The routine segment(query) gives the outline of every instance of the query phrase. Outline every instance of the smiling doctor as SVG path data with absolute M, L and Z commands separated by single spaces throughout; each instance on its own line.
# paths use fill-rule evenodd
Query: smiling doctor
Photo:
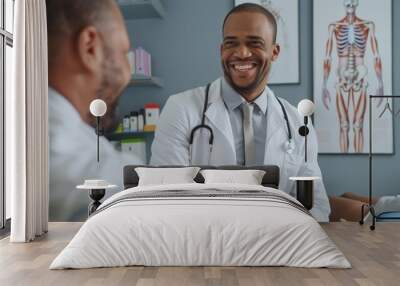
M 275 96 L 272 90 L 267 86 L 269 73 L 273 62 L 278 58 L 280 47 L 276 42 L 277 24 L 273 14 L 260 5 L 247 3 L 235 7 L 226 15 L 223 26 L 223 42 L 221 46 L 221 59 L 225 77 L 216 80 L 208 85 L 171 96 L 168 100 L 161 115 L 152 148 L 151 165 L 223 165 L 227 164 L 248 165 L 276 165 L 280 167 L 280 189 L 295 196 L 295 183 L 289 180 L 290 176 L 322 176 L 317 160 L 317 141 L 314 129 L 310 126 L 308 154 L 308 162 L 304 164 L 304 138 L 297 133 L 303 121 L 296 108 L 286 101 Z M 311 212 L 318 221 L 328 221 L 330 210 L 329 202 L 322 180 L 317 180 L 314 189 L 314 205 Z

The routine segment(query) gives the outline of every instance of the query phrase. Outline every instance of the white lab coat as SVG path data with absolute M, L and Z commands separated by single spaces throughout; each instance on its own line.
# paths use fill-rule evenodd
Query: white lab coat
M 268 95 L 267 124 L 267 132 L 264 165 L 277 165 L 280 169 L 280 189 L 295 196 L 295 182 L 288 180 L 292 176 L 322 176 L 317 160 L 318 151 L 316 134 L 311 124 L 309 125 L 310 131 L 308 138 L 308 163 L 304 164 L 304 137 L 298 136 L 298 130 L 303 121 L 296 108 L 285 100 L 281 100 L 287 112 L 295 147 L 294 151 L 290 154 L 286 151 L 285 144 L 288 139 L 287 129 L 282 110 L 271 90 Z M 202 112 L 204 106 L 205 92 L 205 87 L 199 87 L 170 97 L 167 102 L 161 114 L 152 148 L 151 165 L 189 165 L 189 141 L 191 130 L 201 122 Z M 232 130 L 228 113 L 221 95 L 221 79 L 217 79 L 210 86 L 208 107 L 206 113 L 206 123 L 213 129 L 214 141 L 209 163 L 206 155 L 208 146 L 207 139 L 202 133 L 207 133 L 203 130 L 197 138 L 201 143 L 202 147 L 196 146 L 191 164 L 228 165 L 235 165 L 237 161 Z M 330 210 L 329 202 L 322 179 L 314 182 L 314 206 L 311 212 L 318 221 L 328 221 Z
M 77 111 L 68 100 L 59 94 L 54 89 L 49 88 L 49 122 L 50 164 L 50 188 L 49 192 L 50 208 L 50 221 L 81 221 L 87 218 L 87 209 L 88 205 L 91 201 L 88 197 L 88 192 L 84 190 L 77 190 L 76 186 L 83 183 L 85 179 L 101 179 L 106 180 L 110 183 L 119 185 L 119 189 L 106 191 L 106 197 L 107 197 L 119 190 L 123 189 L 123 166 L 130 164 L 144 164 L 140 160 L 130 154 L 121 153 L 104 137 L 100 137 L 100 162 L 97 164 L 97 136 L 93 128 L 84 122 Z

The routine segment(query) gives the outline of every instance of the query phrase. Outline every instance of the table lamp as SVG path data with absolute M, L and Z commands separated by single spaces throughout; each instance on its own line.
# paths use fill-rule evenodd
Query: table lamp
M 99 99 L 94 99 L 90 104 L 90 108 L 89 106 L 90 112 L 91 114 L 96 117 L 96 124 L 97 144 L 97 162 L 99 162 L 99 136 L 103 134 L 101 134 L 100 125 L 100 118 L 105 114 L 107 110 L 107 106 L 105 102 L 103 100 Z
M 313 189 L 314 181 L 320 179 L 319 177 L 309 176 L 303 176 L 301 177 L 289 177 L 290 180 L 296 181 L 296 197 L 298 201 L 302 203 L 305 208 L 309 210 L 313 208 Z M 307 163 L 307 136 L 309 133 L 309 128 L 307 127 L 308 123 L 308 117 L 314 113 L 315 107 L 314 103 L 310 100 L 304 99 L 299 102 L 298 107 L 298 111 L 300 115 L 304 117 L 304 125 L 299 128 L 299 134 L 305 138 L 305 163 Z

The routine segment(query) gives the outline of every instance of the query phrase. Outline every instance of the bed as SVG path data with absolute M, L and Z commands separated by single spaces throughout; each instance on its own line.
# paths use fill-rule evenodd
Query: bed
M 87 220 L 72 240 L 50 265 L 50 269 L 113 267 L 138 265 L 151 266 L 272 266 L 350 268 L 350 263 L 304 207 L 292 197 L 277 189 L 279 182 L 279 169 L 275 166 L 250 167 L 266 171 L 261 185 L 205 183 L 200 173 L 195 178 L 193 183 L 144 186 L 138 186 L 139 178 L 135 170 L 137 166 L 125 166 L 124 171 L 124 184 L 125 190 L 116 194 L 104 201 L 97 211 Z M 217 169 L 246 169 L 236 166 L 224 166 Z M 216 168 L 201 165 L 202 170 Z

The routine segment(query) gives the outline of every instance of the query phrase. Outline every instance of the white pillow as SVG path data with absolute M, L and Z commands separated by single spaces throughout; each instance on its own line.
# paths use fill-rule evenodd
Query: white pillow
M 208 169 L 200 171 L 205 180 L 205 183 L 229 183 L 240 184 L 257 185 L 261 185 L 264 176 L 266 172 L 261 170 L 222 170 Z
M 135 170 L 139 177 L 138 186 L 159 185 L 172 184 L 176 184 L 195 183 L 193 179 L 195 178 L 198 173 L 200 169 L 199 167 L 193 167 L 171 168 L 156 168 L 136 167 Z

